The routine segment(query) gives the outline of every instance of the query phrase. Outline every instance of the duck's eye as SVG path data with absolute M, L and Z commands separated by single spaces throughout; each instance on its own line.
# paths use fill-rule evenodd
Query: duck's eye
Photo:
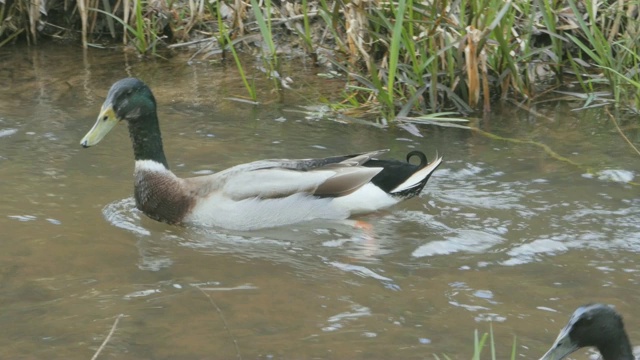
M 107 121 L 108 120 L 108 116 L 106 114 L 104 117 L 103 115 L 102 121 Z
M 561 341 L 557 342 L 556 348 L 557 347 L 563 347 L 564 345 L 567 341 L 566 339 L 562 339 Z

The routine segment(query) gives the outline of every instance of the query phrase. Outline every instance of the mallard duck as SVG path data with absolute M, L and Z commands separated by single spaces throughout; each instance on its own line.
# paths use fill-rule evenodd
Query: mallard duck
M 610 305 L 596 303 L 583 306 L 576 309 L 565 326 L 560 332 L 556 340 L 549 350 L 540 360 L 560 360 L 582 347 L 592 346 L 597 348 L 603 360 L 636 360 L 623 323 L 622 316 Z
M 248 230 L 285 225 L 315 219 L 345 219 L 354 214 L 373 212 L 419 194 L 436 168 L 441 164 L 442 158 L 438 157 L 429 164 L 423 152 L 411 151 L 405 161 L 377 159 L 385 150 L 315 159 L 270 159 L 241 164 L 213 174 L 188 178 L 178 178 L 169 168 L 164 152 L 156 109 L 156 101 L 149 87 L 138 78 L 126 78 L 118 81 L 111 87 L 95 124 L 80 142 L 85 148 L 98 144 L 110 130 L 122 120 L 127 121 L 135 159 L 134 182 L 134 195 L 137 208 L 150 218 L 171 224 L 194 224 L 202 226 L 214 226 L 237 230 Z M 413 156 L 421 160 L 417 166 L 408 162 Z

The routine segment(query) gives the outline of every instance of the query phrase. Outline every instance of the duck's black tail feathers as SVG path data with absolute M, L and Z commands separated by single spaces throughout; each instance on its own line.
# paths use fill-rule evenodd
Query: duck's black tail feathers
M 407 154 L 406 158 L 407 162 L 403 162 L 395 160 L 378 160 L 376 159 L 368 161 L 364 165 L 370 167 L 381 167 L 384 169 L 372 179 L 373 184 L 377 186 L 394 197 L 402 199 L 416 196 L 421 192 L 432 174 L 442 162 L 442 157 L 437 157 L 432 163 L 428 163 L 426 155 L 419 151 L 412 151 Z M 418 157 L 420 162 L 417 166 L 410 163 L 411 157 Z

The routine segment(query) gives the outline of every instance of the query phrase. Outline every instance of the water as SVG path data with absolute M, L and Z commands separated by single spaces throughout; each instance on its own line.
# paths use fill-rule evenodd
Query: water
M 263 106 L 255 107 L 224 99 L 245 94 L 232 65 L 186 64 L 187 55 L 167 60 L 143 61 L 114 52 L 90 50 L 83 56 L 76 48 L 5 48 L 0 69 L 0 217 L 0 346 L 4 359 L 84 359 L 92 357 L 121 313 L 118 326 L 99 358 L 138 359 L 264 359 L 419 359 L 446 354 L 454 359 L 471 357 L 474 329 L 486 332 L 492 322 L 499 358 L 507 358 L 515 334 L 520 358 L 533 359 L 543 354 L 576 306 L 592 301 L 613 303 L 625 316 L 631 338 L 640 341 L 639 310 L 633 305 L 640 300 L 638 256 L 640 249 L 640 189 L 625 182 L 639 180 L 640 163 L 599 110 L 570 111 L 580 103 L 547 104 L 534 109 L 544 116 L 536 117 L 513 106 L 497 106 L 481 127 L 505 137 L 536 140 L 578 163 L 579 167 L 551 158 L 536 146 L 491 139 L 465 130 L 421 127 L 422 138 L 397 128 L 383 129 L 358 123 L 347 124 L 304 113 L 318 98 L 339 92 L 341 84 L 313 76 L 313 70 L 297 64 L 289 70 L 295 85 L 279 102 L 261 82 Z M 202 174 L 260 158 L 327 156 L 390 147 L 390 156 L 402 159 L 409 150 L 422 149 L 431 159 L 437 151 L 446 157 L 421 196 L 386 211 L 358 218 L 371 224 L 371 229 L 354 228 L 351 224 L 318 221 L 281 228 L 239 233 L 215 229 L 181 228 L 154 222 L 137 211 L 131 199 L 133 160 L 126 127 L 118 127 L 96 147 L 82 150 L 78 142 L 92 125 L 108 89 L 115 80 L 132 74 L 150 83 L 158 103 L 167 156 L 174 171 L 183 177 Z M 584 351 L 573 358 L 586 359 Z

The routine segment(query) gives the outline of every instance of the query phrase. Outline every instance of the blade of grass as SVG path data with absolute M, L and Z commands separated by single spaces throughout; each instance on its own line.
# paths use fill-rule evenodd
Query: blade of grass
M 490 323 L 490 342 L 491 354 L 492 360 L 496 360 L 496 357 L 495 344 L 493 332 L 492 323 Z
M 392 34 L 391 45 L 389 52 L 389 72 L 387 82 L 387 89 L 388 103 L 393 104 L 394 100 L 394 86 L 395 76 L 397 69 L 400 47 L 400 41 L 402 36 L 404 16 L 406 5 L 406 0 L 399 0 L 395 13 L 395 22 Z
M 485 343 L 487 339 L 488 335 L 487 333 L 484 333 L 481 339 L 478 339 L 478 329 L 474 330 L 474 353 L 472 359 L 473 360 L 480 360 L 480 356 Z
M 136 28 L 133 27 L 115 15 L 97 8 L 89 8 L 89 11 L 90 10 L 104 14 L 111 17 L 117 21 L 121 24 L 122 24 L 125 29 L 137 37 L 137 32 Z
M 239 73 L 244 85 L 247 90 L 252 101 L 255 102 L 257 101 L 257 94 L 255 84 L 250 84 L 247 78 L 245 73 L 240 59 L 235 49 L 234 45 L 229 36 L 226 26 L 222 20 L 220 0 L 216 2 L 217 10 L 217 18 L 219 29 L 224 41 L 220 43 L 226 44 L 229 47 L 231 51 Z
M 275 44 L 274 44 L 270 27 L 267 23 L 261 9 L 256 0 L 251 0 L 252 8 L 261 33 L 266 44 L 270 52 L 269 56 L 275 57 Z M 270 0 L 266 0 L 267 8 L 269 8 Z M 269 14 L 266 16 L 270 16 Z
M 135 33 L 138 40 L 138 49 L 144 49 L 146 52 L 147 46 L 147 42 L 144 33 L 144 19 L 142 13 L 142 0 L 135 0 L 134 5 L 135 9 L 136 25 L 136 31 Z

